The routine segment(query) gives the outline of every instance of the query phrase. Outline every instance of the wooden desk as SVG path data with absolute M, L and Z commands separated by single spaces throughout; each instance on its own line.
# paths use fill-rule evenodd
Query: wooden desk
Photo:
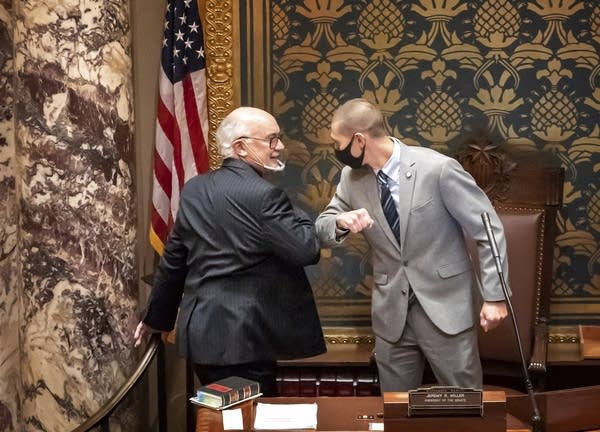
M 341 343 L 328 344 L 328 352 L 318 356 L 302 359 L 278 362 L 278 387 L 281 396 L 292 397 L 298 396 L 307 397 L 330 396 L 378 396 L 380 392 L 376 366 L 371 359 L 373 345 L 366 336 L 361 336 L 358 343 Z M 547 373 L 540 378 L 545 390 L 554 390 L 593 385 L 600 385 L 600 358 L 584 358 L 580 340 L 579 326 L 551 326 L 548 346 Z M 503 385 L 524 391 L 522 379 L 517 375 L 506 382 L 498 380 L 493 371 L 488 370 L 489 374 L 484 375 L 484 384 Z M 434 378 L 430 370 L 426 370 L 425 383 L 434 383 Z M 594 344 L 600 342 L 592 338 L 587 341 L 588 349 L 594 350 Z
M 258 402 L 278 404 L 311 403 L 318 403 L 317 419 L 318 423 L 318 431 L 369 431 L 369 423 L 383 423 L 383 397 L 315 397 L 311 398 L 289 397 L 280 397 L 278 398 L 259 398 Z M 520 420 L 507 414 L 507 431 L 514 432 L 531 432 L 530 428 Z M 197 422 L 196 432 L 216 432 L 220 430 L 213 427 L 206 421 L 206 417 L 202 417 L 199 410 Z
M 545 427 L 545 432 L 600 431 L 600 419 L 600 386 L 583 387 L 536 393 L 536 399 Z M 515 416 L 524 420 L 530 419 L 532 414 L 530 401 L 527 395 L 507 397 L 507 410 Z
M 555 364 L 600 365 L 600 356 L 592 354 L 600 352 L 600 341 L 597 336 L 600 332 L 600 326 L 550 326 L 549 342 L 548 347 L 548 360 L 549 364 Z M 583 340 L 582 331 L 582 327 L 596 335 L 596 337 L 591 337 L 587 340 Z

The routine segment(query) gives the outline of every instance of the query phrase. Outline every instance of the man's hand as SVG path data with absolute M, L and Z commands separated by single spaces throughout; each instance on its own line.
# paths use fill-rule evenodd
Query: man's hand
M 480 314 L 480 324 L 484 331 L 487 332 L 497 327 L 504 319 L 507 315 L 507 309 L 506 302 L 502 301 L 495 302 L 484 302 Z
M 134 336 L 134 347 L 138 347 L 147 337 L 149 334 L 154 333 L 159 331 L 153 329 L 147 325 L 142 321 L 140 321 L 135 331 Z
M 374 221 L 373 220 L 366 209 L 363 208 L 355 210 L 338 214 L 336 218 L 336 224 L 337 228 L 349 230 L 350 232 L 355 233 L 361 232 L 363 230 L 372 226 Z

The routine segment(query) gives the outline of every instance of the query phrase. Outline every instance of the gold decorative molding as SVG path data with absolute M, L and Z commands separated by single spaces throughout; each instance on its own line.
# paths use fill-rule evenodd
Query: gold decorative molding
M 334 345 L 373 345 L 375 342 L 375 336 L 370 328 L 342 327 L 335 328 L 333 327 L 327 327 L 323 329 L 326 343 Z
M 343 335 L 335 336 L 325 335 L 325 340 L 327 344 L 350 345 L 369 344 L 371 345 L 375 343 L 375 336 L 359 336 Z
M 548 342 L 552 344 L 578 344 L 580 340 L 578 328 L 577 326 L 551 326 L 548 337 Z
M 558 326 L 550 326 L 548 338 L 548 361 L 553 362 L 562 362 L 566 361 L 573 362 L 578 362 L 582 360 L 581 347 L 581 343 L 577 326 Z
M 220 166 L 222 160 L 215 142 L 215 132 L 218 126 L 225 116 L 240 104 L 240 93 L 239 24 L 239 5 L 237 1 L 225 0 L 198 0 L 199 8 L 204 19 L 204 38 L 207 78 L 207 91 L 209 134 L 209 152 L 210 168 L 214 169 Z
M 548 338 L 548 342 L 552 344 L 579 344 L 580 340 L 579 336 L 577 335 L 565 334 L 551 334 Z

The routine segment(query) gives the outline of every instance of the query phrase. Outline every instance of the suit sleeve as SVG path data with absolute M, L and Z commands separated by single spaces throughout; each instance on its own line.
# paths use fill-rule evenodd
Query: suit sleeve
M 478 250 L 481 283 L 483 291 L 483 299 L 487 301 L 497 301 L 504 300 L 504 296 L 500 282 L 491 248 L 482 221 L 481 215 L 484 211 L 489 214 L 493 232 L 498 245 L 504 276 L 508 282 L 508 267 L 506 245 L 503 226 L 496 212 L 484 191 L 478 186 L 472 176 L 462 168 L 458 161 L 450 158 L 443 167 L 439 179 L 439 187 L 446 207 L 468 236 L 475 240 Z
M 354 210 L 348 203 L 348 195 L 346 191 L 346 183 L 345 179 L 349 168 L 344 168 L 341 173 L 340 180 L 334 195 L 325 209 L 318 216 L 315 223 L 317 235 L 321 243 L 322 247 L 338 247 L 346 236 L 336 237 L 336 218 L 338 214 Z
M 179 306 L 183 294 L 185 282 L 188 271 L 187 262 L 188 250 L 184 243 L 185 219 L 183 208 L 180 208 L 174 227 L 165 246 L 165 250 L 159 261 L 154 278 L 153 286 L 146 313 L 143 321 L 153 329 L 164 331 L 172 330 L 176 321 Z
M 320 256 L 320 249 L 313 222 L 299 209 L 294 210 L 290 201 L 285 192 L 277 188 L 272 188 L 265 197 L 262 204 L 262 230 L 265 242 L 272 251 L 278 256 L 291 264 L 303 266 L 318 263 Z

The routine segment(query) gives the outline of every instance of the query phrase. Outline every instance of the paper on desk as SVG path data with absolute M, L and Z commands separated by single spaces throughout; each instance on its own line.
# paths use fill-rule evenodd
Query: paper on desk
M 223 427 L 224 430 L 242 430 L 244 429 L 243 425 L 243 421 L 242 410 L 238 408 L 239 409 L 231 409 L 222 411 Z
M 257 430 L 274 430 L 297 429 L 317 429 L 317 403 L 307 404 L 273 404 L 257 403 L 254 427 Z

